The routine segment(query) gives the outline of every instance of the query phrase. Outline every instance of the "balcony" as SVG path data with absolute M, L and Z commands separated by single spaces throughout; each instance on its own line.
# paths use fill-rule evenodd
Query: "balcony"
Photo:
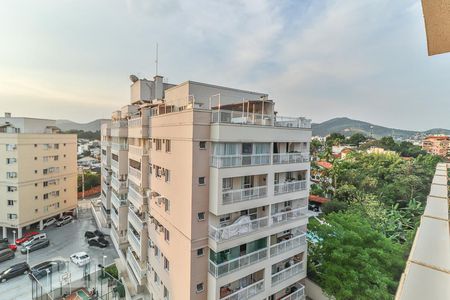
M 127 253 L 127 261 L 139 283 L 140 284 L 142 284 L 142 280 L 145 278 L 146 274 L 146 267 L 141 265 L 138 258 L 136 256 L 130 248 L 128 248 Z
M 260 229 L 269 226 L 269 217 L 266 216 L 261 218 L 227 226 L 219 228 L 217 228 L 213 225 L 209 225 L 209 236 L 217 242 L 221 242 L 242 236 L 247 235 Z
M 132 180 L 136 185 L 140 185 L 141 183 L 142 174 L 141 171 L 130 166 L 129 165 L 128 172 L 128 178 Z
M 119 143 L 121 144 L 117 143 L 112 143 L 111 148 L 112 151 L 124 151 L 128 150 L 128 146 L 127 144 Z
M 250 166 L 267 165 L 271 163 L 271 154 L 267 153 L 268 154 L 258 154 L 240 155 L 242 154 L 234 155 L 215 155 L 211 156 L 211 166 L 217 168 L 224 168 L 235 167 Z
M 250 299 L 264 291 L 264 279 L 263 279 L 256 282 L 238 290 L 230 294 L 223 298 L 219 298 L 222 300 L 245 300 Z
M 129 145 L 129 153 L 139 157 L 148 154 L 148 149 L 143 146 L 139 146 Z
M 283 212 L 278 213 L 271 215 L 271 225 L 277 225 L 288 222 L 293 221 L 300 219 L 305 218 L 307 213 L 308 209 L 307 207 L 299 207 L 301 208 L 297 208 Z
M 101 146 L 102 148 L 111 147 L 111 141 L 101 141 Z
M 285 164 L 302 163 L 309 162 L 309 154 L 307 153 L 276 153 L 278 154 L 273 154 L 273 164 Z
M 119 179 L 114 176 L 112 176 L 111 179 L 111 185 L 114 190 L 118 192 L 119 191 L 125 189 L 126 189 L 126 181 L 122 181 L 118 180 Z
M 119 235 L 115 226 L 111 226 L 111 239 L 115 246 L 117 250 L 121 247 L 119 246 L 127 243 L 127 239 L 126 236 L 121 236 Z
M 137 231 L 141 232 L 143 229 L 145 221 L 145 213 L 143 213 L 139 214 L 134 211 L 132 207 L 129 207 L 128 219 L 129 221 Z
M 257 186 L 259 187 L 255 187 L 240 189 L 235 189 L 227 190 L 222 192 L 222 204 L 224 205 L 236 203 L 246 201 L 262 198 L 266 197 L 267 195 L 267 186 Z
M 116 137 L 126 137 L 127 135 L 127 131 L 128 121 L 126 120 L 115 120 L 117 121 L 113 121 L 111 125 L 111 136 Z
M 304 263 L 305 262 L 301 261 L 289 267 L 284 269 L 283 270 L 272 275 L 271 282 L 272 280 L 272 286 L 274 286 L 279 283 L 295 276 L 304 271 Z
M 115 194 L 117 193 L 113 191 L 111 195 L 111 202 L 115 208 L 119 209 L 119 207 L 124 206 L 127 204 L 126 199 L 126 195 L 121 195 Z
M 111 220 L 117 228 L 118 226 L 119 228 L 119 218 L 115 211 L 113 210 L 115 209 L 111 209 L 110 215 L 111 219 Z
M 270 246 L 270 257 L 272 257 L 285 253 L 289 251 L 297 248 L 306 245 L 306 234 L 304 233 L 300 235 L 292 238 Z
M 117 173 L 119 169 L 119 162 L 113 159 L 111 159 L 111 167 L 115 169 L 116 171 Z
M 281 300 L 304 300 L 305 298 L 305 287 L 299 283 L 291 287 L 291 291 L 294 287 L 296 290 L 280 299 Z
M 211 261 L 209 261 L 209 272 L 217 278 L 221 277 L 250 265 L 254 264 L 263 260 L 267 258 L 267 248 L 262 249 L 245 255 L 225 262 L 218 264 L 218 265 Z
M 129 227 L 127 235 L 128 239 L 128 240 L 130 244 L 135 251 L 140 253 L 141 251 L 141 243 L 139 238 L 134 234 L 130 228 Z
M 128 190 L 128 200 L 132 203 L 134 207 L 140 208 L 144 205 L 146 196 L 144 196 L 146 195 L 142 192 L 137 191 L 141 189 L 141 188 L 134 184 L 129 181 L 130 182 Z
M 305 180 L 296 180 L 292 181 L 289 181 L 281 183 L 275 184 L 274 187 L 274 194 L 277 195 L 294 192 L 303 191 L 307 189 L 307 181 Z

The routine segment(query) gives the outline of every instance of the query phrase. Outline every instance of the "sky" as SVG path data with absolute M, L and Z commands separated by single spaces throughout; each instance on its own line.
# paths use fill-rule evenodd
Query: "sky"
M 275 101 L 280 115 L 305 116 L 318 123 L 336 117 L 348 117 L 390 127 L 414 130 L 424 130 L 437 127 L 450 128 L 450 54 L 427 57 L 425 30 L 420 0 L 393 0 L 225 0 L 221 1 L 201 0 L 95 0 L 28 0 L 0 0 L 0 113 L 11 112 L 16 116 L 67 119 L 78 122 L 88 122 L 98 118 L 109 118 L 112 112 L 129 102 L 129 74 L 150 78 L 155 75 L 155 44 L 159 44 L 159 71 L 171 84 L 192 80 L 266 93 Z

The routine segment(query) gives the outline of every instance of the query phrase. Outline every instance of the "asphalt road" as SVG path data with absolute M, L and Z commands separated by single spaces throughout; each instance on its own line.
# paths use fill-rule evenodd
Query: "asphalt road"
M 87 252 L 91 258 L 91 273 L 95 270 L 96 265 L 103 263 L 103 255 L 107 256 L 105 261 L 106 265 L 111 264 L 118 256 L 109 237 L 106 238 L 110 243 L 109 247 L 102 249 L 94 247 L 89 247 L 84 238 L 84 232 L 88 230 L 93 230 L 97 229 L 94 219 L 89 209 L 80 209 L 78 218 L 71 223 L 59 228 L 53 226 L 44 230 L 50 240 L 50 246 L 46 248 L 30 253 L 29 260 L 29 265 L 31 267 L 41 262 L 59 258 L 69 259 L 70 255 L 76 252 L 83 251 Z M 27 276 L 20 276 L 0 284 L 0 300 L 25 300 L 32 299 L 32 294 L 31 279 Z M 10 266 L 20 262 L 26 261 L 26 255 L 21 255 L 20 246 L 16 252 L 16 257 L 12 260 L 0 263 L 0 271 L 2 271 Z M 69 271 L 71 274 L 72 281 L 82 278 L 83 273 L 83 269 L 70 262 L 69 267 Z M 58 288 L 61 274 L 57 272 L 52 277 L 52 289 Z M 45 277 L 39 281 L 45 288 L 49 288 L 50 281 Z M 12 236 L 9 240 L 12 241 Z

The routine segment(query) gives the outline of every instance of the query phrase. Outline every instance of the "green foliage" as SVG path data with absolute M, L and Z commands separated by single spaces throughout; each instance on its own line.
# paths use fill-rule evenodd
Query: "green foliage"
M 62 133 L 71 134 L 77 134 L 77 135 L 79 139 L 96 140 L 100 140 L 101 136 L 101 135 L 100 131 L 96 131 L 94 132 L 90 131 L 76 130 L 67 130 L 69 131 L 65 131 Z
M 105 268 L 105 272 L 107 273 L 116 279 L 119 279 L 118 272 L 118 270 L 115 264 L 112 265 Z
M 328 214 L 334 212 L 344 211 L 348 208 L 348 204 L 344 202 L 333 200 L 323 204 L 321 207 L 321 209 L 324 214 Z
M 360 213 L 347 211 L 328 214 L 323 220 L 327 223 L 321 224 L 314 220 L 310 222 L 308 230 L 317 236 L 321 242 L 309 245 L 308 268 L 308 277 L 318 282 L 324 291 L 338 300 L 343 299 L 392 299 L 404 265 L 403 255 L 404 251 L 401 245 L 387 238 L 377 230 L 373 228 L 370 222 Z
M 426 151 L 422 150 L 420 146 L 413 145 L 412 143 L 404 141 L 397 143 L 394 141 L 392 137 L 384 137 L 379 140 L 374 140 L 366 143 L 360 146 L 360 150 L 366 150 L 371 147 L 379 147 L 388 150 L 397 152 L 400 156 L 405 157 L 413 157 L 415 158 L 421 155 L 427 155 Z
M 357 146 L 359 147 L 361 143 L 365 142 L 367 139 L 367 138 L 364 134 L 360 133 L 355 133 L 347 139 L 347 144 Z
M 327 137 L 326 141 L 326 145 L 330 147 L 330 146 L 334 146 L 342 144 L 345 140 L 345 136 L 339 133 L 332 133 Z
M 85 190 L 87 190 L 93 187 L 99 186 L 101 183 L 101 175 L 97 173 L 93 172 L 85 172 L 84 175 L 85 180 L 84 185 Z M 82 190 L 82 179 L 81 175 L 78 175 L 78 192 L 81 192 Z

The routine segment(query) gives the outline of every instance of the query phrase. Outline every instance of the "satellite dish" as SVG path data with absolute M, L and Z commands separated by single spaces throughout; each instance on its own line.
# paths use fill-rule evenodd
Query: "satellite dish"
M 139 80 L 137 76 L 135 75 L 130 75 L 129 78 L 133 83 L 138 81 Z

